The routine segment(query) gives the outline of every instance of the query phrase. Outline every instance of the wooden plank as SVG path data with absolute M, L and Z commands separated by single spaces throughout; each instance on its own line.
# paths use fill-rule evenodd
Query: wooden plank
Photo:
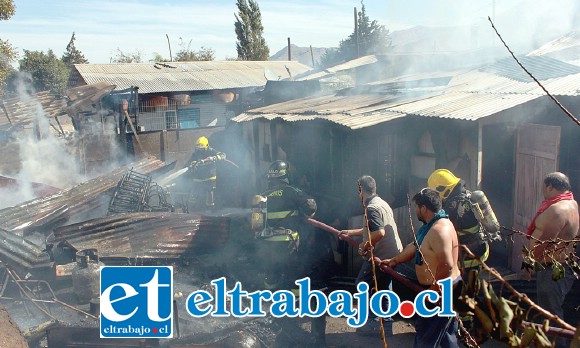
M 514 229 L 525 232 L 543 199 L 542 188 L 542 182 L 544 175 L 557 170 L 560 138 L 560 127 L 547 126 L 543 125 L 526 124 L 518 129 L 516 144 L 516 161 L 514 185 Z M 510 268 L 516 272 L 520 271 L 522 260 L 521 254 L 522 246 L 527 243 L 527 238 L 515 234 L 511 250 Z

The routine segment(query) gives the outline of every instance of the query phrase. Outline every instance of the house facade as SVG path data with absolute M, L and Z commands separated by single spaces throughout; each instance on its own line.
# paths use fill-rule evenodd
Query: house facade
M 336 95 L 298 99 L 250 110 L 232 119 L 241 124 L 253 147 L 255 177 L 263 172 L 271 160 L 284 159 L 291 163 L 295 181 L 322 202 L 317 216 L 325 222 L 347 227 L 352 218 L 363 213 L 356 191 L 356 178 L 368 173 L 377 179 L 378 193 L 388 201 L 395 210 L 400 235 L 404 242 L 412 240 L 411 221 L 419 225 L 408 206 L 408 198 L 425 186 L 430 173 L 437 168 L 447 168 L 466 181 L 468 189 L 484 189 L 503 227 L 524 232 L 541 202 L 541 180 L 546 173 L 557 170 L 569 175 L 576 193 L 580 188 L 580 161 L 574 150 L 580 147 L 579 127 L 532 80 L 521 75 L 519 67 L 511 60 L 504 60 L 489 66 L 453 76 L 445 86 L 411 91 L 386 89 L 378 85 L 362 94 Z M 572 114 L 580 114 L 579 92 L 580 68 L 544 57 L 529 58 L 525 63 Z M 521 263 L 520 252 L 524 237 L 509 230 L 503 230 L 503 241 L 492 243 L 493 263 L 519 271 Z

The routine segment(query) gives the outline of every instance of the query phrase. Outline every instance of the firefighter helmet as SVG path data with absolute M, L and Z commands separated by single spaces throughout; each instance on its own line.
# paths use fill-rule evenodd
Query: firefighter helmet
M 436 190 L 439 194 L 441 199 L 443 200 L 447 198 L 460 180 L 450 171 L 446 169 L 437 169 L 429 176 L 428 181 L 428 186 L 431 188 Z
M 198 149 L 208 149 L 209 145 L 208 137 L 202 136 L 198 138 L 195 144 L 195 148 Z
M 275 178 L 279 179 L 283 179 L 288 177 L 288 166 L 286 162 L 281 160 L 277 160 L 272 163 L 269 168 L 267 175 L 268 179 L 272 179 Z

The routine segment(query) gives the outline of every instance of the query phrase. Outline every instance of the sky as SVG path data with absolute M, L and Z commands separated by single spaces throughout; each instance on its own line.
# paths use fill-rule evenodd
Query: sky
M 217 60 L 236 57 L 234 22 L 237 9 L 235 0 L 98 0 L 15 0 L 16 14 L 8 20 L 0 22 L 0 39 L 7 40 L 22 54 L 22 50 L 46 51 L 51 48 L 58 57 L 62 56 L 73 32 L 77 33 L 75 45 L 91 63 L 109 63 L 119 48 L 123 53 L 141 52 L 143 61 L 152 60 L 156 53 L 169 59 L 168 36 L 173 54 L 189 44 L 192 50 L 199 50 L 202 46 L 215 50 Z M 383 0 L 365 0 L 364 4 L 371 20 L 376 20 L 391 31 L 407 29 L 416 26 L 442 26 L 471 25 L 488 17 L 498 18 L 519 6 L 521 10 L 521 18 L 506 22 L 518 25 L 533 12 L 545 12 L 547 6 L 560 12 L 559 17 L 576 12 L 577 0 Z M 353 13 L 355 6 L 360 11 L 361 1 L 345 0 L 258 0 L 264 27 L 264 36 L 272 55 L 286 46 L 289 36 L 293 44 L 304 47 L 335 47 L 353 31 Z M 534 26 L 533 30 L 542 30 L 551 25 L 562 27 L 568 24 L 567 19 Z

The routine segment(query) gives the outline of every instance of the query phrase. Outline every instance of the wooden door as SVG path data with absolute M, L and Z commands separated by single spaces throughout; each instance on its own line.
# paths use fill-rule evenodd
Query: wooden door
M 543 200 L 542 189 L 543 179 L 546 174 L 557 170 L 560 139 L 560 127 L 531 124 L 525 124 L 518 129 L 516 143 L 516 161 L 514 185 L 514 229 L 525 232 Z M 521 254 L 522 246 L 527 244 L 527 238 L 515 233 L 513 240 L 510 267 L 513 271 L 519 272 L 521 268 L 522 258 Z

